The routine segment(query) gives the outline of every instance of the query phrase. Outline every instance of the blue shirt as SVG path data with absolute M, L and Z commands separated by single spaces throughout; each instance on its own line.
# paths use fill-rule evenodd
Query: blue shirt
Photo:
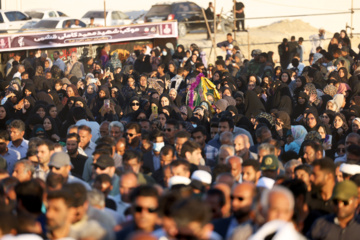
M 22 158 L 19 152 L 15 150 L 9 149 L 8 147 L 8 151 L 3 155 L 2 156 L 7 162 L 7 169 L 10 175 L 12 174 L 14 167 L 15 163 Z
M 17 147 L 13 145 L 12 141 L 10 141 L 9 145 L 8 143 L 8 148 L 12 150 L 14 150 L 20 153 L 21 158 L 25 158 L 26 156 L 26 155 L 28 148 L 28 140 L 23 139 L 20 145 Z

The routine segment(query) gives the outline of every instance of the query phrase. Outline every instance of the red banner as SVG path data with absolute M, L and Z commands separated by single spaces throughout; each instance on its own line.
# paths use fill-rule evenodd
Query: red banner
M 55 48 L 73 46 L 118 42 L 141 40 L 159 38 L 177 38 L 178 36 L 177 22 L 163 22 L 159 23 L 154 23 L 139 25 L 130 25 L 114 27 L 92 28 L 85 28 L 47 32 L 36 32 L 4 35 L 0 35 L 0 51 L 11 51 L 47 48 Z

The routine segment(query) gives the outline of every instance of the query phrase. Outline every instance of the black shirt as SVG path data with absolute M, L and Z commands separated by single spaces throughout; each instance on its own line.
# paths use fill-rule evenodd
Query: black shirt
M 83 155 L 79 154 L 77 156 L 73 158 L 72 156 L 70 159 L 73 166 L 72 170 L 71 168 L 71 173 L 72 175 L 81 179 L 82 179 L 83 172 L 85 163 L 87 159 L 87 157 Z

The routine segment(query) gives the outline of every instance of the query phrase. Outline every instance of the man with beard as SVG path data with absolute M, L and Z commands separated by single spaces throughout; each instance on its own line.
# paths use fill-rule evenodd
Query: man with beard
M 255 184 L 256 185 L 260 177 L 261 177 L 260 164 L 258 161 L 248 160 L 244 161 L 243 160 L 242 167 L 242 173 L 241 171 L 242 176 L 242 180 L 245 182 L 251 182 Z
M 73 198 L 69 192 L 64 190 L 59 190 L 57 191 L 50 191 L 47 196 L 47 212 L 46 210 L 47 228 L 48 232 L 47 237 L 50 239 L 55 239 L 68 238 L 70 231 L 71 221 L 75 213 L 75 209 L 72 206 Z
M 67 135 L 66 142 L 66 146 L 67 152 L 70 157 L 71 162 L 73 166 L 73 168 L 70 172 L 75 176 L 82 179 L 84 167 L 87 157 L 83 155 L 80 154 L 78 150 L 80 139 L 79 135 L 75 133 L 71 133 Z
M 250 217 L 250 213 L 252 205 L 253 200 L 256 194 L 256 188 L 254 184 L 250 183 L 242 183 L 237 185 L 232 189 L 231 198 L 231 210 L 233 214 L 231 217 L 218 220 L 213 222 L 214 226 L 214 231 L 218 233 L 224 239 L 228 239 L 232 234 L 234 229 L 239 226 L 249 223 Z
M 127 150 L 132 150 L 141 151 L 140 146 L 141 128 L 141 126 L 137 123 L 133 122 L 129 122 L 131 123 L 127 124 L 126 129 Z
M 343 239 L 358 239 L 360 232 L 359 224 L 360 222 L 359 216 L 355 214 L 358 203 L 357 198 L 358 196 L 357 187 L 355 183 L 349 180 L 345 180 L 345 181 L 337 183 L 333 190 L 332 199 L 334 203 L 335 214 L 331 214 L 321 218 L 316 221 L 313 225 L 311 230 L 309 231 L 308 236 L 311 239 L 337 239 L 341 237 Z
M 248 136 L 244 134 L 239 134 L 241 135 L 237 135 L 234 139 L 234 145 L 236 153 L 236 155 L 240 157 L 244 160 L 249 160 L 249 159 L 253 160 L 257 160 L 257 155 L 254 153 L 250 152 L 249 147 L 250 149 L 250 142 Z
M 242 181 L 241 175 L 242 169 L 242 160 L 240 157 L 236 156 L 229 156 L 226 160 L 226 164 L 229 166 L 231 170 L 231 174 L 234 178 L 237 183 L 241 183 Z
M 13 172 L 14 165 L 21 157 L 19 152 L 8 148 L 8 145 L 10 141 L 10 136 L 8 132 L 8 131 L 3 130 L 1 131 L 0 132 L 0 156 L 1 156 L 6 160 L 7 164 L 7 169 L 10 174 Z

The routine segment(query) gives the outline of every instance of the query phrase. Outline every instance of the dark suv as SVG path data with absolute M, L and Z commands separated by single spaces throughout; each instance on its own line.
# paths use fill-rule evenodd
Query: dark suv
M 159 4 L 153 5 L 149 11 L 145 14 L 144 21 L 147 22 L 157 22 L 169 20 L 178 20 L 178 31 L 180 37 L 184 37 L 188 31 L 192 30 L 205 29 L 206 31 L 206 25 L 201 7 L 196 4 L 192 2 L 177 2 L 169 4 Z M 194 23 L 191 21 L 203 21 L 199 23 Z

